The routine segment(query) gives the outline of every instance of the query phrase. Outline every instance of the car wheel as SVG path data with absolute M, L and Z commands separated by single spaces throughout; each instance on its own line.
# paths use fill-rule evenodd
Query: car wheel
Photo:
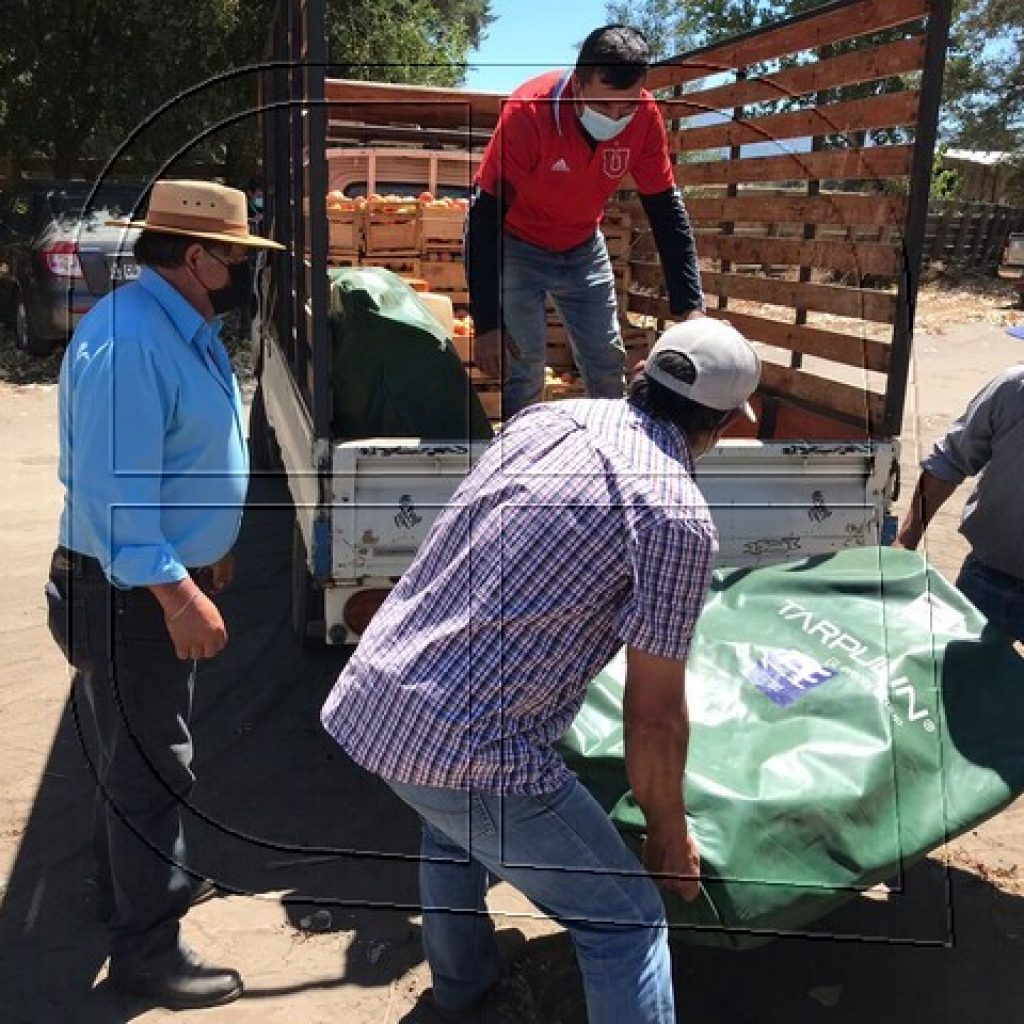
M 15 304 L 15 343 L 17 348 L 32 355 L 43 357 L 50 355 L 55 346 L 54 342 L 39 338 L 33 329 L 23 298 L 19 292 Z

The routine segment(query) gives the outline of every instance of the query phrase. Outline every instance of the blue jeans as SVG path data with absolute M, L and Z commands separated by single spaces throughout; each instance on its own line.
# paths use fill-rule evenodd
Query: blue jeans
M 1024 642 L 1024 581 L 990 568 L 970 553 L 962 566 L 955 585 L 988 619 L 1018 641 Z
M 598 231 L 588 242 L 565 252 L 545 250 L 505 234 L 503 240 L 501 295 L 503 323 L 520 353 L 518 357 L 509 356 L 509 372 L 502 392 L 505 418 L 542 399 L 547 338 L 545 302 L 549 294 L 568 332 L 570 345 L 589 398 L 622 398 L 625 390 L 624 349 L 619 328 L 614 276 L 603 235 Z
M 498 954 L 485 902 L 490 875 L 508 881 L 571 933 L 583 978 L 590 1024 L 667 1024 L 675 1021 L 665 910 L 657 888 L 588 791 L 575 780 L 544 796 L 501 795 L 412 785 L 389 781 L 392 790 L 422 816 L 423 829 L 420 884 L 425 952 L 432 972 L 435 999 L 444 1010 L 459 1011 L 479 999 L 499 976 Z

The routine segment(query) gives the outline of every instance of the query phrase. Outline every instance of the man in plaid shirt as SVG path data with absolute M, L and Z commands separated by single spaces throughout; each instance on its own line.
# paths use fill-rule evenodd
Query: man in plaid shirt
M 705 318 L 674 325 L 661 336 L 626 400 L 585 400 L 533 406 L 511 420 L 441 513 L 415 560 L 374 619 L 322 709 L 323 726 L 356 763 L 385 780 L 423 819 L 421 890 L 425 950 L 434 981 L 428 1011 L 442 1021 L 479 1021 L 500 968 L 485 897 L 490 875 L 507 880 L 571 932 L 582 972 L 591 1022 L 666 1022 L 675 1020 L 664 907 L 652 879 L 692 900 L 699 890 L 699 853 L 687 828 L 682 782 L 688 741 L 683 665 L 706 594 L 718 539 L 708 509 L 693 479 L 693 460 L 713 446 L 736 415 L 754 416 L 747 401 L 760 379 L 760 362 L 753 348 L 728 324 Z M 642 867 L 601 810 L 552 749 L 577 714 L 589 682 L 623 644 L 626 648 L 625 740 L 627 773 L 648 827 Z

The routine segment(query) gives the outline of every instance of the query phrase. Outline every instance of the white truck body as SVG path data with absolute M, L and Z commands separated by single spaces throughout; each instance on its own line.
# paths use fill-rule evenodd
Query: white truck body
M 888 5 L 869 0 L 840 1 L 655 64 L 646 85 L 661 98 L 675 179 L 686 191 L 712 317 L 726 318 L 764 350 L 757 440 L 727 440 L 701 460 L 696 473 L 720 533 L 720 566 L 751 567 L 888 542 L 895 532 L 890 510 L 897 484 L 898 438 L 902 426 L 949 22 L 949 4 L 920 0 Z M 285 245 L 266 255 L 253 342 L 260 381 L 258 410 L 263 453 L 278 449 L 296 511 L 292 620 L 304 638 L 322 632 L 332 645 L 356 642 L 375 605 L 410 565 L 436 517 L 480 455 L 480 444 L 424 444 L 414 437 L 337 440 L 329 265 L 375 262 L 415 279 L 430 261 L 434 287 L 465 308 L 469 289 L 437 267 L 462 255 L 451 237 L 380 232 L 350 233 L 347 246 L 332 238 L 327 192 L 342 188 L 352 196 L 384 187 L 415 195 L 417 185 L 441 195 L 470 188 L 474 164 L 498 124 L 507 96 L 471 90 L 329 78 L 325 5 L 289 0 L 279 4 L 259 80 L 265 192 L 262 230 Z M 659 269 L 657 238 L 642 223 L 634 182 L 627 174 L 606 234 L 614 243 L 620 312 L 641 332 L 676 318 Z M 902 89 L 864 97 L 856 87 L 897 66 Z M 756 108 L 784 93 L 807 97 L 812 105 L 768 114 Z M 782 60 L 778 74 L 750 76 L 750 67 Z M 832 49 L 857 39 L 856 61 Z M 562 366 L 568 353 L 561 350 L 548 365 Z M 719 111 L 712 124 L 694 111 Z M 874 139 L 877 129 L 892 134 L 891 142 Z M 766 154 L 765 140 L 781 143 Z
M 378 438 L 319 446 L 285 362 L 273 341 L 264 339 L 263 395 L 267 416 L 277 439 L 306 552 L 308 572 L 323 589 L 325 638 L 331 644 L 355 644 L 359 637 L 346 622 L 345 605 L 359 591 L 390 588 L 411 563 L 435 519 L 486 446 L 484 442 L 425 444 L 414 438 Z M 726 440 L 698 462 L 698 480 L 719 531 L 720 566 L 753 567 L 884 542 L 899 455 L 894 442 L 815 442 Z

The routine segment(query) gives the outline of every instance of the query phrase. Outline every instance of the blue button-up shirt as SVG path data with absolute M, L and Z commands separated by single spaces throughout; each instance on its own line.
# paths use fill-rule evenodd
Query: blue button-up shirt
M 208 321 L 158 272 L 144 267 L 138 281 L 118 289 L 101 300 L 80 323 L 64 357 L 59 384 L 59 475 L 66 491 L 59 541 L 70 549 L 98 559 L 113 584 L 126 587 L 174 582 L 185 577 L 188 568 L 210 565 L 229 551 L 238 534 L 248 479 L 248 459 L 239 389 L 219 334 L 220 320 Z
M 706 504 L 697 487 L 685 439 L 673 426 L 654 420 L 624 401 L 583 401 L 534 406 L 510 421 L 441 513 L 416 559 L 376 615 L 322 709 L 323 726 L 358 764 L 382 777 L 412 784 L 494 792 L 535 794 L 553 791 L 571 776 L 552 745 L 565 733 L 580 708 L 588 683 L 624 643 L 664 658 L 684 660 L 707 591 L 717 535 Z

